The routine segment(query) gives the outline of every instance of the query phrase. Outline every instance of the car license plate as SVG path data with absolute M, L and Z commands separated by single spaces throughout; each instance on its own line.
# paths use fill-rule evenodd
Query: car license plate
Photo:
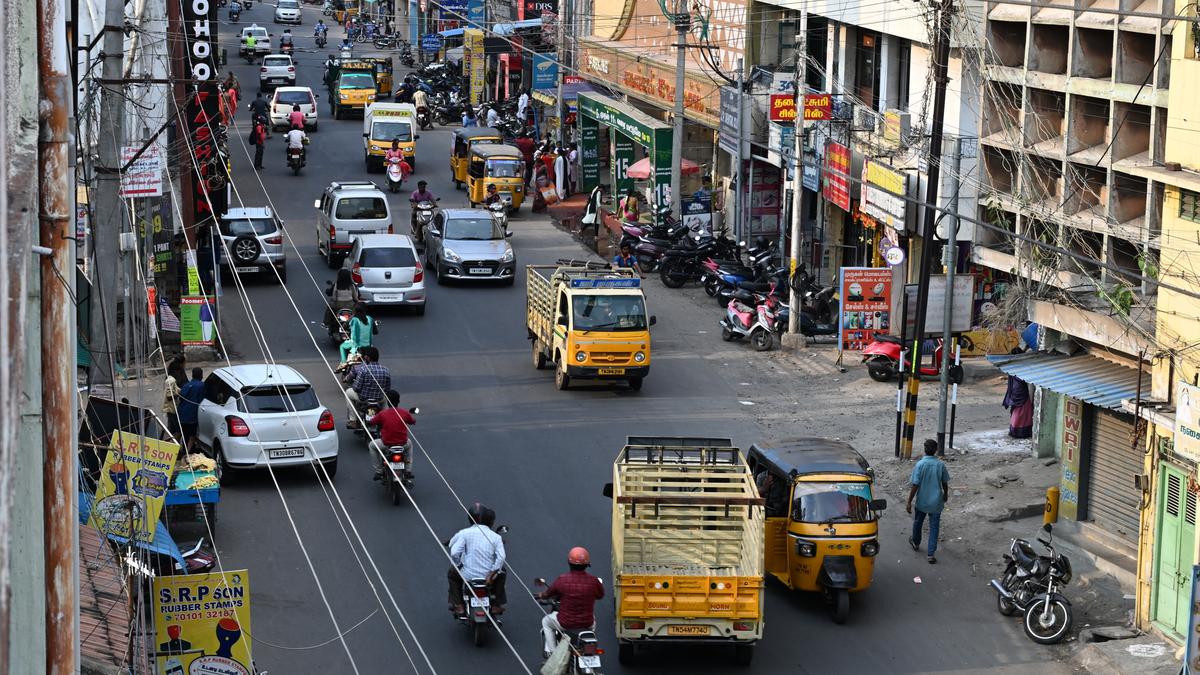
M 710 626 L 704 625 L 669 625 L 667 630 L 668 635 L 683 636 L 707 636 L 710 632 Z
M 621 375 L 625 374 L 625 368 L 599 368 L 599 375 Z
M 390 468 L 398 471 L 403 470 L 407 467 L 404 462 L 390 462 Z
M 385 294 L 378 294 L 374 296 L 375 301 L 382 302 L 394 302 L 399 301 L 403 299 L 403 295 Z
M 578 665 L 582 668 L 586 668 L 597 669 L 601 667 L 601 661 L 599 656 L 595 655 L 591 655 L 587 656 L 578 656 Z
M 269 458 L 273 459 L 290 458 L 303 457 L 305 453 L 304 448 L 282 448 L 267 451 Z
M 249 267 L 236 267 L 236 272 L 249 273 L 253 273 L 258 271 L 258 268 L 251 266 Z
M 491 270 L 487 268 L 469 268 L 468 271 L 469 274 L 484 275 L 491 274 Z
M 490 603 L 488 598 L 484 597 L 483 598 L 477 597 L 470 597 L 470 607 L 488 607 Z

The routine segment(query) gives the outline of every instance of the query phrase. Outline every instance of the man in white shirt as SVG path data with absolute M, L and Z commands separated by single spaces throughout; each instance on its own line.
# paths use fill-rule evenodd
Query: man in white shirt
M 529 89 L 522 90 L 522 92 L 518 100 L 517 111 L 518 117 L 524 127 L 526 123 L 526 114 L 530 101 Z
M 305 144 L 307 137 L 302 128 L 294 127 L 285 135 L 287 151 L 284 152 L 290 154 L 290 149 L 301 149 L 302 165 L 306 165 L 306 151 Z
M 489 106 L 486 119 L 487 126 L 490 127 L 495 128 L 495 127 L 499 120 L 499 114 L 494 106 Z
M 463 616 L 466 611 L 463 601 L 463 580 L 484 579 L 488 581 L 494 601 L 491 607 L 492 615 L 502 614 L 506 603 L 505 578 L 504 570 L 506 555 L 502 538 L 493 529 L 495 514 L 493 510 L 477 502 L 468 509 L 470 525 L 456 533 L 450 540 L 449 547 L 453 566 L 449 569 L 447 577 L 449 582 L 448 598 L 451 611 L 457 616 Z

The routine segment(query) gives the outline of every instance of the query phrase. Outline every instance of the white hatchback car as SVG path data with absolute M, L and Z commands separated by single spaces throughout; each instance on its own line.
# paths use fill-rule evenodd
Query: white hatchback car
M 275 88 L 270 103 L 270 122 L 274 128 L 281 129 L 288 127 L 288 116 L 292 111 L 294 105 L 299 105 L 301 111 L 305 117 L 305 124 L 306 130 L 316 131 L 318 127 L 318 112 L 316 100 L 318 96 L 308 87 L 297 87 L 287 86 Z
M 259 70 L 260 90 L 267 91 L 278 85 L 294 86 L 296 82 L 296 69 L 291 56 L 283 54 L 270 54 L 263 57 Z
M 409 235 L 393 234 L 368 234 L 355 237 L 351 250 L 344 264 L 351 270 L 353 281 L 358 288 L 361 301 L 370 306 L 387 306 L 412 307 L 417 315 L 423 315 L 425 311 L 426 295 L 423 264 Z
M 220 465 L 225 476 L 232 478 L 232 472 L 239 469 L 307 465 L 315 459 L 322 462 L 331 478 L 337 471 L 338 441 L 335 417 L 329 409 L 321 405 L 311 384 L 298 372 L 289 366 L 262 364 L 243 364 L 215 369 L 205 381 L 205 397 L 199 408 L 197 436 L 200 444 L 210 449 Z
M 276 6 L 274 13 L 274 22 L 278 24 L 281 23 L 290 23 L 298 25 L 302 24 L 302 14 L 300 5 L 298 0 L 278 0 Z

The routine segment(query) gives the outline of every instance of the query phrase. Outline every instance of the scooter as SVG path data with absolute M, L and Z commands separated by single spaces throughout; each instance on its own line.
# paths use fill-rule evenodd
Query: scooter
M 494 221 L 506 234 L 509 232 L 508 217 L 510 206 L 508 202 L 502 200 L 489 205 L 488 210 Z
M 385 466 L 384 478 L 382 482 L 387 493 L 391 497 L 393 505 L 399 505 L 403 499 L 405 489 L 412 489 L 414 482 L 414 476 L 411 469 L 412 463 L 412 440 L 410 436 L 409 444 L 401 446 L 392 446 L 385 449 Z M 418 407 L 409 408 L 410 413 L 415 416 L 420 413 Z
M 428 107 L 424 106 L 419 106 L 417 109 L 417 120 L 420 130 L 426 130 L 431 129 L 432 125 L 429 113 Z
M 1040 644 L 1056 644 L 1066 637 L 1073 623 L 1073 614 L 1070 602 L 1058 591 L 1070 582 L 1073 575 L 1071 563 L 1067 557 L 1056 552 L 1052 543 L 1052 525 L 1045 524 L 1037 539 L 1048 551 L 1050 555 L 1038 555 L 1025 539 L 1013 539 L 1008 553 L 1003 556 L 1005 569 L 1000 579 L 993 579 L 989 584 L 997 593 L 998 610 L 1004 617 L 1022 613 L 1025 632 L 1030 639 Z
M 900 338 L 892 335 L 878 333 L 873 336 L 873 341 L 865 346 L 862 351 L 862 362 L 867 366 L 869 376 L 876 381 L 885 382 L 890 380 L 898 374 L 900 357 L 903 353 L 905 363 L 911 363 L 907 345 L 901 343 Z M 944 353 L 943 339 L 938 338 L 933 352 L 932 365 L 918 367 L 918 375 L 924 377 L 939 377 Z M 965 335 L 957 338 L 962 349 L 973 350 L 973 341 Z M 952 366 L 951 378 L 961 378 L 962 372 L 960 367 Z
M 403 178 L 400 166 L 401 159 L 397 157 L 392 157 L 387 164 L 387 183 L 389 192 L 394 193 L 398 192 L 402 186 Z
M 353 317 L 353 310 L 346 308 L 342 308 L 334 313 L 335 319 L 335 324 L 326 326 L 328 336 L 331 342 L 335 346 L 340 346 L 349 337 L 349 322 Z M 333 282 L 328 282 L 328 286 L 332 286 Z
M 555 631 L 556 645 L 564 639 L 570 640 L 572 655 L 564 673 L 570 675 L 600 675 L 602 666 L 600 657 L 604 652 L 599 646 L 599 642 L 594 631 L 587 630 L 577 631 Z M 551 612 L 558 611 L 559 607 L 559 599 L 538 599 L 539 604 L 548 607 Z M 535 586 L 546 587 L 546 581 L 539 578 L 534 581 Z M 541 637 L 539 628 L 539 640 Z
M 417 202 L 413 210 L 413 221 L 412 225 L 414 241 L 419 245 L 423 246 L 424 242 L 424 230 L 432 221 L 435 208 L 435 203 L 424 199 L 423 201 Z M 436 198 L 439 202 L 441 198 Z
M 725 318 L 720 321 L 722 329 L 722 339 L 727 342 L 736 339 L 749 338 L 756 351 L 769 351 L 774 345 L 776 327 L 775 312 L 779 304 L 773 293 L 763 296 L 743 291 L 739 296 L 730 301 Z

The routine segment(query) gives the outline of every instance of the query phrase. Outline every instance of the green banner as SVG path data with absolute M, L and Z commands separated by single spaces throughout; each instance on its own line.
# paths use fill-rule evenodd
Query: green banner
M 189 295 L 181 298 L 180 309 L 180 322 L 181 344 L 186 345 L 213 345 L 216 331 L 216 296 Z
M 611 142 L 611 151 L 612 183 L 615 195 L 623 195 L 634 186 L 635 181 L 627 177 L 627 171 L 633 162 L 634 154 L 634 145 L 631 139 L 613 128 L 610 132 Z

